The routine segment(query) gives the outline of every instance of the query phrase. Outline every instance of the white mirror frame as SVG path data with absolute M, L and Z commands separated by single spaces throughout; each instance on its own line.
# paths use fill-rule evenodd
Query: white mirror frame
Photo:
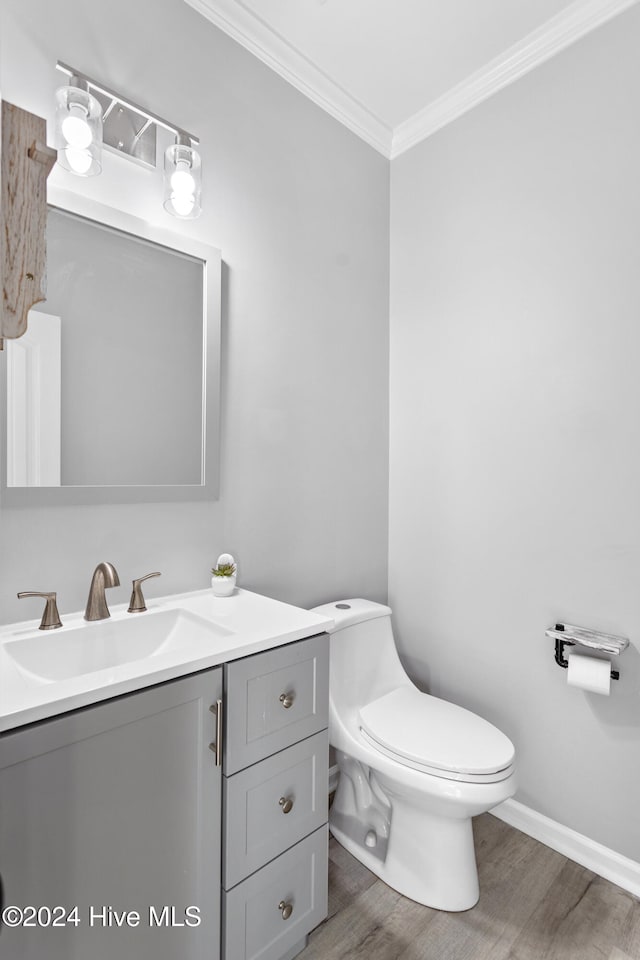
M 203 400 L 202 471 L 201 484 L 175 485 L 97 486 L 45 486 L 11 487 L 7 485 L 7 394 L 6 359 L 0 363 L 0 394 L 2 401 L 0 440 L 0 488 L 2 505 L 9 507 L 191 501 L 215 500 L 218 496 L 219 480 L 220 329 L 221 297 L 221 254 L 219 250 L 181 234 L 175 233 L 67 190 L 48 184 L 48 204 L 79 216 L 164 246 L 200 260 L 204 262 L 203 317 Z

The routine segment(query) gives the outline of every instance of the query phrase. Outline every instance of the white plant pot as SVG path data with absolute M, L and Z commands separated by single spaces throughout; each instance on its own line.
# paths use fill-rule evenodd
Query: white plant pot
M 212 590 L 215 596 L 222 597 L 226 597 L 232 595 L 235 589 L 236 581 L 236 573 L 235 575 L 222 577 L 218 576 L 212 576 L 211 581 Z

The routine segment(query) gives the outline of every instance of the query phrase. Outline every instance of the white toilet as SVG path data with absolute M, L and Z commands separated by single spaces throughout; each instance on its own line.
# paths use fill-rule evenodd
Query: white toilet
M 400 663 L 393 637 L 390 608 L 360 598 L 320 605 L 313 610 L 335 620 L 330 642 L 329 740 L 336 750 L 340 777 L 329 819 L 330 831 L 347 850 L 398 892 L 424 905 L 447 911 L 461 911 L 473 907 L 479 896 L 471 818 L 495 806 L 515 794 L 514 744 L 494 726 L 464 708 L 420 692 L 412 683 Z

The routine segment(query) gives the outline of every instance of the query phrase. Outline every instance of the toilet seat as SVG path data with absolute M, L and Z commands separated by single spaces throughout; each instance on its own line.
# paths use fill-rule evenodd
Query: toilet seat
M 497 782 L 511 776 L 515 752 L 512 742 L 499 730 L 487 721 L 464 708 L 421 692 L 415 687 L 406 685 L 398 688 L 361 708 L 359 712 L 361 737 L 377 750 L 401 764 L 441 778 L 466 782 Z

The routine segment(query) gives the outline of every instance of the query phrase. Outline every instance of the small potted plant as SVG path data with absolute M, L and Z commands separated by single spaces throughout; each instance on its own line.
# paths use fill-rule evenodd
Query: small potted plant
M 233 557 L 228 554 L 222 554 L 218 559 L 215 567 L 211 569 L 212 575 L 211 584 L 213 593 L 217 596 L 222 597 L 226 597 L 232 595 L 235 590 L 237 566 Z

